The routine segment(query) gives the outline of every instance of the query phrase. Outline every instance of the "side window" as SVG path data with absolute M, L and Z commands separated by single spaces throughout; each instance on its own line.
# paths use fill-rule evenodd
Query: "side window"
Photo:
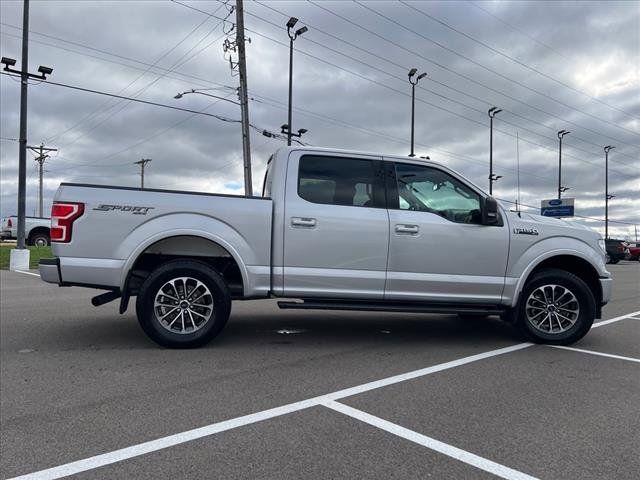
M 435 168 L 419 165 L 396 163 L 395 167 L 396 173 L 399 209 L 429 212 L 443 217 L 452 222 L 461 223 L 481 223 L 480 202 L 480 195 L 466 185 L 447 173 Z
M 383 192 L 376 173 L 376 165 L 372 160 L 310 155 L 306 155 L 300 158 L 298 182 L 298 193 L 301 198 L 314 203 L 353 206 L 373 207 L 377 206 L 385 207 L 379 197 Z

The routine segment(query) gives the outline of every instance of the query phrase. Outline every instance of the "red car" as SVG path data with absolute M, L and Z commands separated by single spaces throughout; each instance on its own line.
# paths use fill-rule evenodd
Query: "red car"
M 636 260 L 640 261 L 640 245 L 639 247 L 637 243 L 635 246 L 629 246 L 628 251 L 629 249 L 629 255 L 628 259 L 631 260 Z

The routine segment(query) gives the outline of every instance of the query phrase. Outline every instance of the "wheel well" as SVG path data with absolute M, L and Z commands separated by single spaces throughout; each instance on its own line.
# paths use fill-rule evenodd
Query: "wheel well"
M 35 235 L 40 234 L 44 234 L 48 236 L 50 236 L 50 229 L 46 227 L 34 227 L 29 233 L 29 235 L 28 240 L 31 242 Z
M 579 257 L 568 255 L 559 255 L 547 259 L 543 261 L 532 270 L 527 279 L 527 280 L 540 271 L 545 269 L 552 268 L 563 270 L 573 274 L 577 276 L 587 284 L 593 293 L 596 300 L 596 304 L 599 309 L 602 301 L 602 291 L 597 270 L 587 261 Z
M 125 283 L 125 292 L 126 297 L 137 295 L 139 288 L 150 273 L 162 264 L 174 259 L 185 258 L 201 261 L 211 266 L 223 277 L 231 293 L 232 298 L 242 297 L 244 289 L 242 275 L 238 264 L 233 257 L 225 248 L 210 240 L 196 236 L 176 236 L 163 239 L 151 245 L 139 255 L 128 274 Z

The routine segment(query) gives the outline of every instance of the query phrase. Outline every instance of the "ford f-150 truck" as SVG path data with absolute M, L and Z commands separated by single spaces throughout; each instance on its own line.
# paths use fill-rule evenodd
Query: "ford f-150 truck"
M 82 286 L 108 290 L 91 300 L 96 306 L 119 298 L 121 313 L 125 312 L 130 298 L 136 296 L 136 313 L 142 329 L 156 342 L 167 347 L 192 347 L 202 345 L 217 335 L 228 320 L 232 300 L 281 297 L 280 308 L 366 310 L 449 313 L 470 316 L 502 315 L 533 341 L 566 345 L 583 337 L 610 298 L 612 279 L 605 266 L 604 243 L 596 232 L 568 221 L 508 211 L 474 184 L 447 167 L 431 161 L 338 150 L 304 147 L 288 147 L 278 150 L 268 161 L 261 198 L 255 197 L 62 183 L 52 205 L 51 236 L 55 258 L 39 263 L 42 280 L 64 286 Z
M 43 217 L 26 217 L 25 222 L 25 238 L 27 245 L 42 246 L 46 246 L 50 244 L 50 219 Z M 17 216 L 10 216 L 2 219 L 2 227 L 0 231 L 0 238 L 3 240 L 11 239 L 15 240 L 17 237 L 17 226 L 18 220 Z

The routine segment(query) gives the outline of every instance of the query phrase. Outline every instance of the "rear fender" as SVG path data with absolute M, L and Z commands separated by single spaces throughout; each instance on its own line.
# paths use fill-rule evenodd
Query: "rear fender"
M 223 247 L 234 259 L 238 265 L 243 281 L 245 292 L 249 283 L 249 278 L 246 265 L 255 264 L 256 256 L 248 242 L 237 231 L 227 224 L 215 218 L 199 214 L 188 214 L 172 214 L 154 218 L 138 227 L 126 237 L 117 250 L 118 258 L 126 258 L 122 272 L 120 285 L 123 289 L 129 272 L 140 255 L 152 245 L 164 239 L 177 236 L 192 236 L 207 239 Z M 180 225 L 180 228 L 168 228 L 168 225 Z

